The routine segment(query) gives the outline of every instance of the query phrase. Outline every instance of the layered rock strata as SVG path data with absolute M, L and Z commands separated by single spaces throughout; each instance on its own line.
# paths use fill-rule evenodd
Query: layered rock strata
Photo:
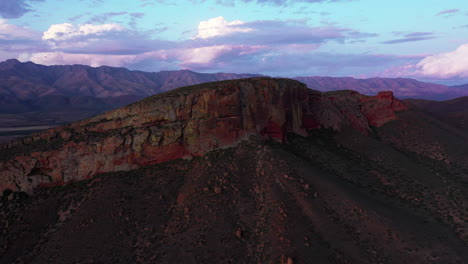
M 288 133 L 308 136 L 307 130 L 322 128 L 330 128 L 340 130 L 345 127 L 352 127 L 366 134 L 372 126 L 380 126 L 397 118 L 394 112 L 405 110 L 405 105 L 393 97 L 392 92 L 383 92 L 373 97 L 364 96 L 354 91 L 342 91 L 322 93 L 309 89 L 302 83 L 287 79 L 259 78 L 218 82 L 186 87 L 150 97 L 122 108 L 85 120 L 49 130 L 0 146 L 0 191 L 9 190 L 31 192 L 38 186 L 56 185 L 88 178 L 107 172 L 132 170 L 141 167 L 177 159 L 201 156 L 215 149 L 232 146 L 252 136 L 266 140 L 275 140 L 282 143 L 286 142 Z

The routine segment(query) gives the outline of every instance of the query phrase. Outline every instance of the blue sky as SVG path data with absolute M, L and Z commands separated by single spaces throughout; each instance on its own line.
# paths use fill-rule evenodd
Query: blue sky
M 107 65 L 147 71 L 188 69 L 200 72 L 246 72 L 288 77 L 321 75 L 325 76 L 351 76 L 360 78 L 377 77 L 407 77 L 443 83 L 463 83 L 468 81 L 468 3 L 464 0 L 395 0 L 391 1 L 377 0 L 183 0 L 176 1 L 161 0 L 1 0 L 0 5 L 0 60 L 15 58 L 47 65 L 62 64 L 85 64 L 93 66 Z

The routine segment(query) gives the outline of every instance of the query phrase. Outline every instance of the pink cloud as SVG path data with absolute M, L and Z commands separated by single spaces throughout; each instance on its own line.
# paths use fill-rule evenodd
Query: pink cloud
M 39 64 L 48 65 L 68 65 L 77 64 L 88 65 L 93 67 L 104 66 L 123 67 L 129 64 L 133 64 L 147 59 L 160 60 L 168 59 L 167 55 L 162 51 L 156 51 L 154 52 L 149 52 L 136 55 L 116 55 L 94 54 L 78 54 L 59 52 L 50 52 L 24 53 L 18 56 L 20 61 L 31 61 Z
M 220 63 L 219 58 L 225 56 L 246 56 L 260 51 L 265 48 L 262 46 L 234 45 L 217 45 L 215 46 L 211 46 L 195 48 L 176 50 L 169 51 L 172 55 L 176 57 L 182 67 L 214 67 L 218 63 Z

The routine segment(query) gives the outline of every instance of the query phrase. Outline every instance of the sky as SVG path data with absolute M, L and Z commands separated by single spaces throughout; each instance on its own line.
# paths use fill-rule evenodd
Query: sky
M 230 0 L 54 0 L 0 0 L 0 61 L 15 58 L 21 61 L 29 61 L 46 65 L 83 64 L 95 67 L 105 65 L 152 72 L 167 70 L 189 69 L 198 72 L 254 73 L 285 77 L 310 76 L 349 76 L 357 78 L 386 77 L 405 77 L 447 84 L 457 84 L 468 83 L 468 2 L 463 0 Z

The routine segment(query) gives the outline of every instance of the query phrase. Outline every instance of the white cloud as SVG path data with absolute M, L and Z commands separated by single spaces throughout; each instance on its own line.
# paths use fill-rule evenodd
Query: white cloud
M 428 77 L 441 79 L 460 78 L 468 78 L 468 43 L 458 47 L 455 51 L 433 55 L 425 58 L 419 62 L 416 66 L 416 75 L 424 76 Z
M 200 22 L 198 26 L 198 34 L 193 38 L 200 38 L 204 39 L 213 37 L 218 36 L 228 35 L 237 32 L 247 32 L 252 31 L 252 29 L 244 26 L 245 22 L 239 20 L 235 20 L 231 22 L 226 21 L 222 16 L 210 19 L 209 20 Z
M 71 39 L 75 37 L 91 35 L 102 35 L 106 33 L 113 32 L 122 31 L 126 29 L 118 24 L 109 24 L 95 25 L 91 24 L 79 25 L 75 25 L 68 23 L 64 23 L 62 24 L 57 24 L 51 25 L 47 31 L 43 33 L 42 39 L 52 41 L 61 41 Z
M 378 75 L 386 77 L 411 77 L 429 79 L 437 79 L 441 80 L 446 79 L 457 79 L 468 78 L 468 43 L 460 46 L 454 51 L 427 56 L 419 62 L 415 64 L 408 64 L 401 66 L 393 67 Z

